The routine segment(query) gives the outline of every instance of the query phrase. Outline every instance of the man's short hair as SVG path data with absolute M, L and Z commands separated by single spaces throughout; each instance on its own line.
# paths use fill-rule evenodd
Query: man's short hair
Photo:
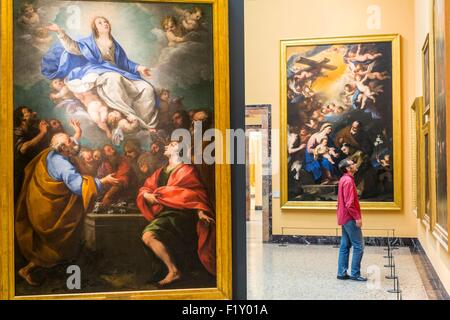
M 345 159 L 341 161 L 338 166 L 340 171 L 343 173 L 347 173 L 347 169 L 351 164 L 350 165 L 350 161 L 349 159 Z

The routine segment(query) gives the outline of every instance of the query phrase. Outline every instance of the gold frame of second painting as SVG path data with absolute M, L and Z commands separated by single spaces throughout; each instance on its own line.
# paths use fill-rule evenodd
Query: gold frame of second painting
M 361 207 L 363 210 L 376 211 L 400 211 L 402 208 L 402 172 L 403 168 L 402 164 L 401 127 L 401 109 L 402 105 L 401 96 L 401 65 L 400 61 L 401 53 L 401 39 L 399 34 L 390 34 L 386 35 L 375 35 L 325 38 L 294 40 L 281 40 L 280 43 L 280 100 L 281 111 L 280 122 L 280 151 L 281 205 L 281 209 L 286 210 L 336 210 L 337 203 L 332 201 L 328 202 L 322 201 L 288 201 L 287 151 L 284 152 L 287 142 L 287 47 L 308 46 L 332 44 L 368 43 L 379 42 L 392 42 L 392 84 L 393 98 L 392 103 L 393 125 L 393 143 L 395 152 L 394 157 L 394 195 L 394 201 L 390 202 L 361 202 Z
M 1 183 L 0 191 L 0 300 L 59 299 L 226 299 L 232 298 L 231 196 L 230 191 L 231 185 L 230 166 L 226 164 L 216 164 L 216 189 L 221 190 L 220 196 L 216 195 L 217 257 L 217 285 L 213 288 L 118 292 L 21 296 L 15 296 L 14 241 L 14 213 L 13 190 L 13 46 L 13 0 L 1 0 L 1 87 L 0 123 L 2 130 L 0 130 L 0 157 L 2 164 L 0 168 Z M 229 111 L 229 70 L 228 41 L 228 0 L 223 0 L 134 0 L 134 2 L 143 2 L 154 3 L 163 2 L 167 3 L 208 4 L 212 5 L 213 18 L 214 58 L 214 80 L 215 128 L 223 132 L 230 126 Z

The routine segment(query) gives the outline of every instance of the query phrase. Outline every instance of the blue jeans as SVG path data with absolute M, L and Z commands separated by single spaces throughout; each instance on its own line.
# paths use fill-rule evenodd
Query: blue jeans
M 357 227 L 356 222 L 352 220 L 342 226 L 342 234 L 340 247 L 339 251 L 338 268 L 338 276 L 346 276 L 349 265 L 349 260 L 350 248 L 353 247 L 353 253 L 351 271 L 350 277 L 359 277 L 360 275 L 361 261 L 363 256 L 364 248 L 364 241 L 362 233 L 361 228 Z

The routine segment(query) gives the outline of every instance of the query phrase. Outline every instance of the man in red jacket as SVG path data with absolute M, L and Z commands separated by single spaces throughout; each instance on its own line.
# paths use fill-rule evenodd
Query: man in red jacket
M 337 277 L 340 281 L 349 279 L 362 282 L 367 281 L 367 278 L 361 276 L 360 270 L 364 249 L 364 241 L 361 229 L 362 225 L 361 209 L 359 203 L 357 191 L 354 179 L 354 175 L 357 170 L 355 163 L 351 160 L 345 159 L 339 163 L 339 168 L 343 174 L 339 182 L 338 191 L 338 196 L 337 215 L 338 223 L 342 228 L 342 232 L 341 243 L 339 252 L 338 267 L 338 273 Z M 349 256 L 351 247 L 353 247 L 353 254 L 351 270 L 351 276 L 347 272 L 349 265 Z

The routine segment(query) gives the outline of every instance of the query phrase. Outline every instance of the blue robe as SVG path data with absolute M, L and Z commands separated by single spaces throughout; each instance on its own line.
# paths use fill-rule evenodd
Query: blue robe
M 319 183 L 323 175 L 322 169 L 328 170 L 333 176 L 337 176 L 337 171 L 335 166 L 327 159 L 322 157 L 317 160 L 314 159 L 314 155 L 309 153 L 308 151 L 305 151 L 305 155 L 304 166 L 305 170 L 313 175 L 315 181 Z M 332 142 L 329 138 L 328 145 L 329 148 L 333 148 L 334 144 Z
M 46 78 L 50 80 L 58 78 L 68 81 L 81 79 L 90 73 L 100 75 L 111 72 L 118 74 L 131 81 L 145 81 L 152 89 L 154 97 L 154 106 L 151 107 L 159 108 L 159 97 L 156 93 L 151 83 L 142 78 L 137 70 L 139 65 L 134 62 L 129 60 L 124 50 L 114 38 L 113 41 L 115 48 L 114 64 L 104 60 L 93 35 L 78 40 L 77 43 L 81 55 L 74 55 L 69 52 L 59 43 L 53 46 L 45 55 L 42 60 L 41 67 L 41 72 Z M 134 104 L 130 105 L 124 101 L 112 98 L 108 106 L 118 111 L 127 116 L 132 115 L 137 117 L 142 127 L 146 130 L 152 121 L 152 127 L 156 127 L 155 118 L 135 111 Z M 135 102 L 140 99 L 144 95 L 140 94 L 132 97 Z
M 86 74 L 93 73 L 100 75 L 107 72 L 116 72 L 128 79 L 133 80 L 143 80 L 137 70 L 138 64 L 129 60 L 124 50 L 114 38 L 113 40 L 115 47 L 115 65 L 103 59 L 100 51 L 98 48 L 93 35 L 79 40 L 77 40 L 78 46 L 82 55 L 74 55 L 66 51 L 63 46 L 59 43 L 52 47 L 42 59 L 41 68 L 42 73 L 46 78 L 50 80 L 58 78 L 63 79 L 67 78 L 67 80 L 82 79 Z
M 50 151 L 48 155 L 46 160 L 47 170 L 48 174 L 54 179 L 59 182 L 63 182 L 75 195 L 82 196 L 82 188 L 83 180 L 82 176 L 71 162 L 67 158 L 60 154 L 54 151 Z M 99 179 L 95 178 L 95 183 L 97 187 L 97 191 L 100 193 L 102 189 L 102 185 Z

